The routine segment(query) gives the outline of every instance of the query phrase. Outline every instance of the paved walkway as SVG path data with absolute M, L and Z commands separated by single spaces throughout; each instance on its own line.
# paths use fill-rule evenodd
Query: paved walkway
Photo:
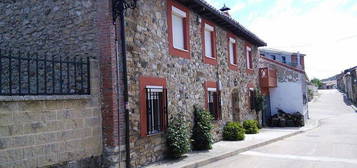
M 188 153 L 186 157 L 182 159 L 178 160 L 166 160 L 149 165 L 147 168 L 189 168 L 200 167 L 216 161 L 224 159 L 255 148 L 275 142 L 283 139 L 303 132 L 309 130 L 318 126 L 317 120 L 309 120 L 305 127 L 299 128 L 267 128 L 261 129 L 259 134 L 247 135 L 244 141 L 221 141 L 217 143 L 213 144 L 212 150 L 199 152 L 195 151 Z

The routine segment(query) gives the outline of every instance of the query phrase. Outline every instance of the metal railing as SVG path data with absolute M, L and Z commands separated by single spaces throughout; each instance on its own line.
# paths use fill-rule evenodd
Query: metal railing
M 164 130 L 166 126 L 167 120 L 167 92 L 164 88 L 158 91 L 158 89 L 154 89 L 146 88 L 146 96 L 147 116 L 147 131 L 149 135 L 158 133 Z
M 23 52 L 19 50 L 5 49 L 0 49 L 0 96 L 13 96 L 36 95 L 85 95 L 90 94 L 90 58 L 80 58 L 74 57 L 75 58 L 66 57 L 64 60 L 62 57 L 53 55 L 49 57 L 48 55 L 40 56 L 36 53 Z

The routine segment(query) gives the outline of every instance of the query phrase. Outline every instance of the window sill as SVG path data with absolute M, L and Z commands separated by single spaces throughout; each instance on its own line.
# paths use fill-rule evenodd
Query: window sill
M 41 101 L 58 100 L 72 100 L 85 99 L 89 99 L 93 96 L 89 95 L 43 95 L 41 96 L 0 96 L 0 101 L 8 101 L 6 102 L 13 101 Z
M 192 58 L 190 56 L 189 50 L 179 49 L 175 48 L 171 46 L 169 50 L 170 55 L 179 57 L 187 59 L 188 59 Z
M 254 72 L 254 70 L 252 69 L 248 69 L 247 68 L 246 73 L 251 74 L 255 73 Z
M 214 65 L 218 65 L 217 60 L 216 58 L 213 58 L 205 56 L 203 58 L 203 62 L 206 64 Z
M 179 48 L 173 47 L 173 49 L 178 50 L 183 52 L 187 52 L 189 51 L 185 49 L 181 49 Z
M 237 64 L 233 64 L 229 63 L 228 67 L 229 65 L 229 69 L 233 70 L 238 71 L 238 65 Z
M 160 132 L 151 134 L 147 134 L 147 138 L 148 137 L 161 136 L 162 135 L 166 132 L 162 131 Z

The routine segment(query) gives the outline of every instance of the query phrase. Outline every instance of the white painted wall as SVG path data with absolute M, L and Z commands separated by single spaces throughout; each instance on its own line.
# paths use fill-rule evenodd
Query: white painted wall
M 301 81 L 297 81 L 299 82 L 278 82 L 277 87 L 275 88 L 271 88 L 270 91 L 271 111 L 271 115 L 277 114 L 278 108 L 281 109 L 286 112 L 289 113 L 299 112 L 305 115 L 307 109 L 308 108 L 304 107 L 303 100 L 303 90 Z

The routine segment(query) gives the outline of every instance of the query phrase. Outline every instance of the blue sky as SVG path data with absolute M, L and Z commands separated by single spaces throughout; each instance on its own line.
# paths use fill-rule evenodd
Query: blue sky
M 355 49 L 357 46 L 357 0 L 206 0 L 216 8 L 220 8 L 225 4 L 231 8 L 230 14 L 244 26 L 268 43 L 268 47 L 291 51 L 299 51 L 306 54 L 306 70 L 310 78 L 314 77 L 323 78 L 329 77 L 338 73 L 345 69 L 353 66 L 357 66 L 357 53 Z

